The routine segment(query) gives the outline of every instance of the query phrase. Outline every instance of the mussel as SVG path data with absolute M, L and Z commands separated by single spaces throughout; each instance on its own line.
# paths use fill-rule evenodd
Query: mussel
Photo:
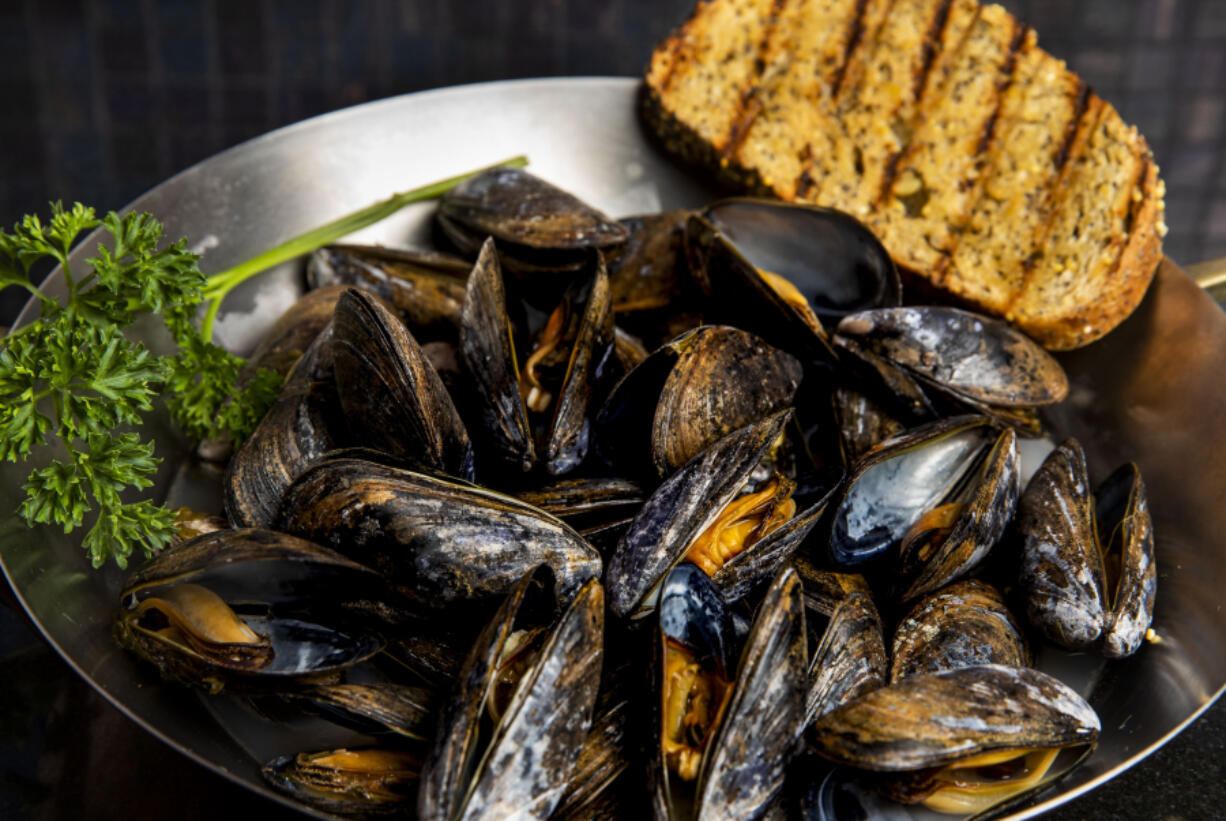
M 460 311 L 464 296 L 465 281 L 472 265 L 460 258 L 434 251 L 386 248 L 379 246 L 331 245 L 314 252 L 307 261 L 307 280 L 312 289 L 351 286 L 370 291 L 388 303 L 400 314 L 416 338 L 456 340 L 460 324 Z
M 613 324 L 608 279 L 601 256 L 595 255 L 595 271 L 570 283 L 532 340 L 518 342 L 508 311 L 508 299 L 493 240 L 485 241 L 469 279 L 462 312 L 459 354 L 474 387 L 472 403 L 489 446 L 491 459 L 527 472 L 540 459 L 550 474 L 559 475 L 575 470 L 587 454 L 594 393 L 607 369 L 613 352 Z
M 667 476 L 722 437 L 791 405 L 802 379 L 801 364 L 792 356 L 771 346 L 753 334 L 728 326 L 702 326 L 677 337 L 658 349 L 617 384 L 598 415 L 596 425 L 597 447 L 606 461 L 632 473 L 649 476 Z
M 1097 742 L 1101 725 L 1093 709 L 1075 692 L 1054 678 L 1031 669 L 986 665 L 911 676 L 875 690 L 817 720 L 806 736 L 814 751 L 839 764 L 884 773 L 881 785 L 890 797 L 907 803 L 924 802 L 928 807 L 944 812 L 973 815 L 1041 788 L 1087 756 Z
M 902 599 L 910 600 L 954 580 L 975 566 L 1002 536 L 1016 505 L 1020 478 L 1015 436 L 1011 429 L 997 430 L 986 417 L 955 417 L 910 430 L 876 447 L 857 465 L 837 501 L 831 522 L 830 553 L 837 567 L 854 567 L 893 560 L 905 581 Z
M 281 523 L 287 531 L 333 547 L 358 561 L 382 571 L 392 586 L 413 604 L 426 610 L 488 600 L 507 594 L 529 569 L 545 563 L 554 570 L 562 596 L 572 598 L 585 582 L 600 575 L 601 558 L 575 531 L 550 515 L 517 499 L 448 478 L 399 468 L 349 456 L 322 459 L 301 475 L 285 494 Z
M 876 237 L 856 219 L 841 212 L 815 206 L 740 198 L 715 202 L 689 220 L 686 240 L 692 270 L 709 292 L 706 314 L 708 321 L 725 322 L 752 331 L 777 346 L 806 359 L 830 357 L 831 353 L 822 320 L 833 321 L 849 312 L 899 304 L 902 290 L 895 265 Z
M 657 589 L 670 570 L 685 558 L 699 565 L 717 581 L 742 590 L 754 581 L 769 578 L 812 529 L 825 504 L 825 496 L 801 510 L 791 498 L 792 481 L 770 468 L 760 480 L 754 475 L 764 460 L 770 465 L 769 453 L 778 443 L 791 411 L 782 411 L 720 439 L 671 476 L 648 499 L 610 557 L 604 576 L 611 610 L 620 617 L 641 617 L 650 612 Z
M 265 779 L 277 789 L 307 804 L 331 813 L 366 815 L 380 815 L 406 812 L 413 807 L 421 766 L 420 757 L 408 751 L 382 748 L 342 748 L 279 757 L 261 768 Z
M 218 692 L 223 689 L 254 692 L 280 689 L 291 685 L 335 680 L 341 671 L 372 657 L 384 646 L 380 637 L 338 614 L 316 606 L 308 616 L 298 612 L 325 588 L 334 609 L 348 598 L 361 598 L 381 589 L 383 583 L 373 572 L 321 547 L 287 535 L 257 529 L 209 533 L 174 547 L 132 576 L 122 595 L 125 606 L 115 624 L 117 642 L 154 664 L 164 676 Z
M 340 401 L 351 430 L 367 444 L 435 470 L 465 479 L 474 477 L 473 451 L 466 429 L 442 381 L 405 325 L 386 304 L 369 292 L 349 288 L 338 300 L 334 319 L 333 360 Z
M 656 636 L 657 699 L 653 702 L 656 733 L 650 758 L 653 809 L 657 818 L 759 818 L 775 803 L 783 787 L 785 770 L 803 726 L 806 652 L 806 637 L 801 583 L 791 568 L 781 568 L 764 596 L 739 658 L 721 596 L 704 572 L 685 563 L 671 572 L 661 590 Z
M 1023 634 L 999 592 L 988 583 L 975 579 L 963 579 L 921 599 L 904 617 L 895 630 L 891 659 L 890 681 L 921 673 L 933 673 L 960 667 L 994 664 L 1016 667 L 1028 666 L 1030 657 Z
M 442 714 L 434 745 L 423 770 L 417 809 L 421 819 L 502 818 L 547 818 L 557 806 L 591 724 L 602 667 L 604 597 L 598 581 L 587 582 L 569 604 L 559 610 L 550 571 L 544 568 L 524 576 L 474 643 L 456 688 Z
M 1109 476 L 1092 497 L 1084 454 L 1078 441 L 1071 439 L 1056 447 L 1036 472 L 1019 503 L 1018 528 L 1024 539 L 1021 573 L 1029 620 L 1049 639 L 1066 648 L 1080 650 L 1100 645 L 1104 655 L 1114 658 L 1130 655 L 1139 648 L 1151 621 L 1157 582 L 1152 527 L 1143 481 L 1135 464 L 1126 464 Z
M 473 177 L 451 190 L 441 199 L 436 219 L 443 233 L 463 253 L 475 255 L 488 236 L 498 242 L 504 265 L 522 272 L 573 272 L 583 267 L 590 251 L 624 242 L 628 235 L 626 228 L 571 194 L 521 169 L 498 167 Z

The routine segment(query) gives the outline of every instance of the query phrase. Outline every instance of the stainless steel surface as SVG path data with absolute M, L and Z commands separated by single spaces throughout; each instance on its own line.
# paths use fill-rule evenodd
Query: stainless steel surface
M 1084 689 L 1104 721 L 1099 752 L 1041 804 L 1018 812 L 1026 818 L 1101 783 L 1157 747 L 1208 706 L 1226 684 L 1226 618 L 1217 601 L 1226 584 L 1226 547 L 1217 536 L 1226 530 L 1226 463 L 1213 459 L 1226 445 L 1226 316 L 1187 276 L 1167 262 L 1140 308 L 1120 329 L 1089 348 L 1062 357 L 1073 385 L 1070 399 L 1049 415 L 1057 437 L 1076 434 L 1086 447 L 1095 479 L 1126 458 L 1139 462 L 1148 484 L 1158 537 L 1159 589 L 1155 627 L 1158 639 L 1131 659 L 1103 666 L 1089 658 L 1046 653 L 1042 663 Z M 171 179 L 132 204 L 165 220 L 169 236 L 185 236 L 204 253 L 204 270 L 220 270 L 288 237 L 397 191 L 520 153 L 529 154 L 532 170 L 615 215 L 701 204 L 713 194 L 694 176 L 677 168 L 645 142 L 634 112 L 634 79 L 561 79 L 495 83 L 410 95 L 341 111 L 270 134 L 219 155 Z M 30 530 L 12 517 L 1 524 L 0 560 L 30 615 L 67 661 L 114 704 L 163 740 L 235 780 L 280 800 L 260 780 L 258 764 L 265 751 L 285 742 L 227 706 L 163 682 L 114 646 L 109 634 L 122 572 L 92 572 L 75 540 L 50 529 Z M 284 266 L 249 283 L 230 297 L 217 333 L 220 340 L 242 353 L 301 289 L 296 269 Z M 159 453 L 167 458 L 157 488 L 177 502 L 195 494 L 203 504 L 217 504 L 213 480 L 189 462 L 187 445 L 168 428 L 158 431 Z M 424 237 L 430 206 L 420 206 L 359 234 L 360 240 L 400 243 Z M 0 480 L 7 499 L 16 499 L 29 465 L 4 465 Z
M 1226 256 L 1190 265 L 1185 268 L 1186 273 L 1194 279 L 1198 285 L 1210 293 L 1218 302 L 1222 302 L 1226 297 Z

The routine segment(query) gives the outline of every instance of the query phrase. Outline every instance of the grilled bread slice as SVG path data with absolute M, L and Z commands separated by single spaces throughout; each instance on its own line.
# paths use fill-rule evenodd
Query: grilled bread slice
M 644 117 L 669 149 L 745 190 L 834 207 L 853 213 L 875 230 L 899 265 L 988 312 L 1004 317 L 1053 350 L 1078 347 L 1099 338 L 1125 318 L 1139 303 L 1161 257 L 1163 187 L 1145 140 L 1057 59 L 1039 49 L 1035 33 L 999 7 L 968 0 L 701 0 L 691 17 L 656 49 L 647 73 L 643 98 Z

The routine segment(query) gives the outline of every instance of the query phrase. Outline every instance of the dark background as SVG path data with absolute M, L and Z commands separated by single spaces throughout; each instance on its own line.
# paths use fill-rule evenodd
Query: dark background
M 434 87 L 504 78 L 556 75 L 630 75 L 640 73 L 654 44 L 689 13 L 693 0 L 416 0 L 98 0 L 0 0 L 0 224 L 9 225 L 26 212 L 45 213 L 48 200 L 81 201 L 103 210 L 119 208 L 159 181 L 227 147 L 282 125 L 363 101 Z M 1044 48 L 1064 59 L 1148 137 L 1167 184 L 1167 254 L 1182 264 L 1226 255 L 1226 2 L 1219 0 L 1012 0 L 1003 4 L 1037 28 Z M 0 818 L 212 818 L 240 807 L 280 818 L 280 810 L 205 772 L 142 732 L 103 702 L 52 653 L 12 609 L 0 607 Z M 1226 709 L 1219 705 L 1169 746 L 1108 786 L 1056 813 L 1061 817 L 1226 818 Z M 0 326 L 10 323 L 25 296 L 13 290 L 0 296 Z

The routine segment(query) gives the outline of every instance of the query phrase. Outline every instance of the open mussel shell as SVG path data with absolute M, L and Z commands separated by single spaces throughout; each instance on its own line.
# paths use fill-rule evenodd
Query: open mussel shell
M 342 286 L 353 286 L 372 292 L 391 305 L 408 324 L 415 336 L 455 340 L 459 325 L 466 278 L 472 265 L 464 259 L 435 251 L 338 244 L 324 247 L 312 253 L 307 262 L 307 282 L 312 289 Z
M 1075 764 L 1096 744 L 1101 729 L 1097 714 L 1078 694 L 1055 678 L 1032 669 L 985 665 L 909 677 L 875 690 L 817 720 L 806 735 L 813 750 L 836 763 L 867 770 L 899 774 L 884 784 L 889 794 L 897 800 L 943 802 L 938 789 L 961 780 L 949 768 L 967 767 L 966 780 L 978 787 L 991 787 L 992 766 L 1015 754 L 1055 757 L 1057 766 L 1067 750 Z M 1016 784 L 1013 794 L 989 791 L 986 806 L 1016 799 L 1017 790 L 1028 792 L 1041 788 L 1068 768 L 1056 766 L 1046 770 L 1040 767 Z
M 364 816 L 403 813 L 413 809 L 420 771 L 420 758 L 413 753 L 401 750 L 374 748 L 344 748 L 278 757 L 262 768 L 263 777 L 276 789 L 313 807 L 332 813 Z
M 831 711 L 886 683 L 888 667 L 881 620 L 870 594 L 852 591 L 843 597 L 834 608 L 818 641 L 808 668 L 808 681 L 805 702 L 805 726 Z M 806 618 L 812 637 L 819 622 L 818 614 L 806 604 L 807 610 Z
M 1029 666 L 1029 653 L 1022 632 L 999 592 L 986 582 L 974 579 L 957 581 L 920 600 L 904 617 L 895 630 L 891 658 L 890 681 L 896 681 L 913 675 L 988 664 L 1022 667 Z
M 570 283 L 553 313 L 562 321 L 554 329 L 552 316 L 534 346 L 522 349 L 517 356 L 515 330 L 508 313 L 507 295 L 493 239 L 486 239 L 468 282 L 464 303 L 459 352 L 474 389 L 472 397 L 481 432 L 490 444 L 491 460 L 520 471 L 529 471 L 539 457 L 552 476 L 573 471 L 585 459 L 589 445 L 593 397 L 612 359 L 614 332 L 608 280 L 602 257 L 596 255 L 594 273 Z M 547 387 L 539 388 L 533 383 L 547 366 L 535 363 L 538 356 L 542 361 L 552 358 L 561 374 L 555 383 L 544 377 Z M 537 422 L 528 410 L 545 395 L 549 397 L 539 411 L 547 417 Z M 536 426 L 544 429 L 538 441 L 533 441 Z
M 377 595 L 386 586 L 375 571 L 322 546 L 288 534 L 258 529 L 237 529 L 210 532 L 160 552 L 154 558 L 129 576 L 124 585 L 121 600 L 129 607 L 166 586 L 187 583 L 205 586 L 228 601 L 258 602 L 276 606 L 315 605 L 324 599 L 337 603 Z
M 814 493 L 806 494 L 804 498 L 797 497 L 797 511 L 789 520 L 756 541 L 751 548 L 735 555 L 720 567 L 713 579 L 726 601 L 735 601 L 747 595 L 770 579 L 781 565 L 794 556 L 821 519 L 829 502 L 839 488 L 843 477 L 840 471 L 837 479 L 828 480 Z
M 291 371 L 276 401 L 230 460 L 223 483 L 226 514 L 233 524 L 240 527 L 270 527 L 276 519 L 284 491 L 311 462 L 340 445 L 348 433 L 334 379 L 332 352 L 332 328 L 329 324 L 316 337 Z
M 529 569 L 545 563 L 555 572 L 562 595 L 572 597 L 587 580 L 600 576 L 601 558 L 574 530 L 550 515 L 515 498 L 438 476 L 416 472 L 351 457 L 325 458 L 303 473 L 285 494 L 282 524 L 287 531 L 332 547 L 359 562 L 378 569 L 396 589 L 421 608 L 435 609 L 507 595 Z
M 547 818 L 556 808 L 592 724 L 603 659 L 603 593 L 597 581 L 589 582 L 560 614 L 555 611 L 551 574 L 545 570 L 524 575 L 478 638 L 466 660 L 456 688 L 441 715 L 434 745 L 423 770 L 417 810 L 420 818 L 447 821 L 460 818 L 504 817 Z M 535 634 L 540 642 L 527 663 L 518 662 L 526 636 Z M 510 687 L 512 694 L 498 705 L 498 718 L 485 718 L 496 692 Z
M 725 507 L 737 496 L 782 432 L 790 411 L 782 411 L 722 438 L 667 479 L 645 503 L 610 558 L 605 573 L 605 582 L 611 611 L 620 618 L 645 616 L 655 604 L 651 598 L 671 569 L 683 559 L 692 541 L 714 523 Z
M 1111 657 L 1127 656 L 1138 649 L 1151 620 L 1156 584 L 1152 524 L 1139 471 L 1132 465 L 1124 465 L 1102 484 L 1097 505 L 1090 491 L 1088 471 L 1080 444 L 1071 438 L 1060 444 L 1037 470 L 1019 504 L 1018 529 L 1023 539 L 1021 578 L 1030 622 L 1055 644 L 1078 651 L 1102 644 L 1103 653 Z
M 667 476 L 720 439 L 738 429 L 791 406 L 802 378 L 802 369 L 795 357 L 771 346 L 753 334 L 728 326 L 703 326 L 686 333 L 656 350 L 614 388 L 596 420 L 597 444 L 606 460 L 635 472 Z M 643 466 L 649 453 L 652 469 Z
M 330 610 L 347 602 L 379 597 L 386 586 L 376 573 L 328 549 L 285 534 L 262 530 L 224 530 L 208 533 L 168 549 L 130 576 L 122 593 L 123 608 L 114 628 L 118 642 L 154 664 L 165 676 L 216 691 L 223 689 L 252 692 L 279 691 L 291 686 L 337 678 L 342 671 L 375 655 L 384 646 L 381 638 Z M 308 608 L 312 615 L 295 616 Z
M 742 198 L 717 201 L 690 219 L 687 229 L 687 249 L 694 274 L 709 290 L 708 316 L 714 321 L 725 322 L 753 331 L 778 346 L 805 358 L 828 358 L 829 348 L 822 324 L 854 311 L 900 304 L 902 287 L 894 263 L 873 233 L 848 214 L 821 207 Z M 773 285 L 767 280 L 779 277 L 785 282 Z
M 707 727 L 696 779 L 692 790 L 685 788 L 679 775 L 671 769 L 665 740 L 667 728 L 679 722 L 672 710 L 692 707 L 676 697 L 668 686 L 670 660 L 680 647 L 703 676 L 720 676 L 724 661 L 714 657 L 728 648 L 702 643 L 725 630 L 719 598 L 701 572 L 683 565 L 671 573 L 662 596 L 657 637 L 657 667 L 660 692 L 654 706 L 656 718 L 655 752 L 650 763 L 655 817 L 674 819 L 721 817 L 744 819 L 761 817 L 778 798 L 803 725 L 806 649 L 804 609 L 800 580 L 790 568 L 780 569 L 760 604 L 735 668 L 729 668 L 709 686 L 715 692 L 727 691 L 723 708 L 711 705 L 713 726 Z
M 907 427 L 905 423 L 869 395 L 847 386 L 837 386 L 830 392 L 834 415 L 838 425 L 841 453 L 845 464 L 852 465 L 864 457 L 867 452 L 880 443 L 902 432 Z
M 847 316 L 838 324 L 837 335 L 854 339 L 862 347 L 955 394 L 987 406 L 1007 408 L 1035 407 L 1061 401 L 1068 393 L 1068 380 L 1060 364 L 1039 345 L 1003 321 L 955 308 L 940 306 L 880 308 Z
M 118 643 L 157 667 L 164 677 L 203 687 L 211 692 L 273 692 L 303 684 L 338 680 L 341 672 L 373 657 L 384 647 L 381 637 L 355 625 L 347 625 L 333 618 L 326 626 L 259 608 L 232 610 L 220 597 L 197 585 L 183 584 L 165 588 L 156 596 L 145 597 L 135 609 L 121 611 L 113 630 Z M 220 644 L 214 641 L 220 624 L 228 635 L 238 630 L 255 636 Z
M 961 577 L 979 564 L 1003 535 L 1013 516 L 1020 493 L 1020 460 L 1014 430 L 1006 428 L 1000 431 L 979 463 L 968 470 L 961 479 L 967 487 L 946 498 L 945 505 L 961 505 L 947 517 L 934 511 L 927 513 L 908 533 L 900 550 L 900 569 L 909 582 L 901 597 L 905 602 L 933 591 Z M 929 526 L 936 535 L 927 535 L 922 531 Z M 952 526 L 936 520 L 952 518 Z
M 855 467 L 840 496 L 832 505 L 829 552 L 836 568 L 853 568 L 898 559 L 897 553 L 908 533 L 923 537 L 930 532 L 948 532 L 944 542 L 922 537 L 916 542 L 924 549 L 936 545 L 931 557 L 910 571 L 919 574 L 906 595 L 917 596 L 929 582 L 936 588 L 953 579 L 935 570 L 965 572 L 1000 538 L 1012 512 L 1012 506 L 983 510 L 993 500 L 1005 502 L 1016 499 L 1018 476 L 1016 445 L 1010 431 L 1000 432 L 988 418 L 963 416 L 943 420 L 906 431 L 875 448 Z
M 353 435 L 369 445 L 445 473 L 467 479 L 473 477 L 473 453 L 467 432 L 438 374 L 404 324 L 382 300 L 363 290 L 349 289 L 339 298 L 334 319 L 333 353 L 335 376 L 341 403 Z

